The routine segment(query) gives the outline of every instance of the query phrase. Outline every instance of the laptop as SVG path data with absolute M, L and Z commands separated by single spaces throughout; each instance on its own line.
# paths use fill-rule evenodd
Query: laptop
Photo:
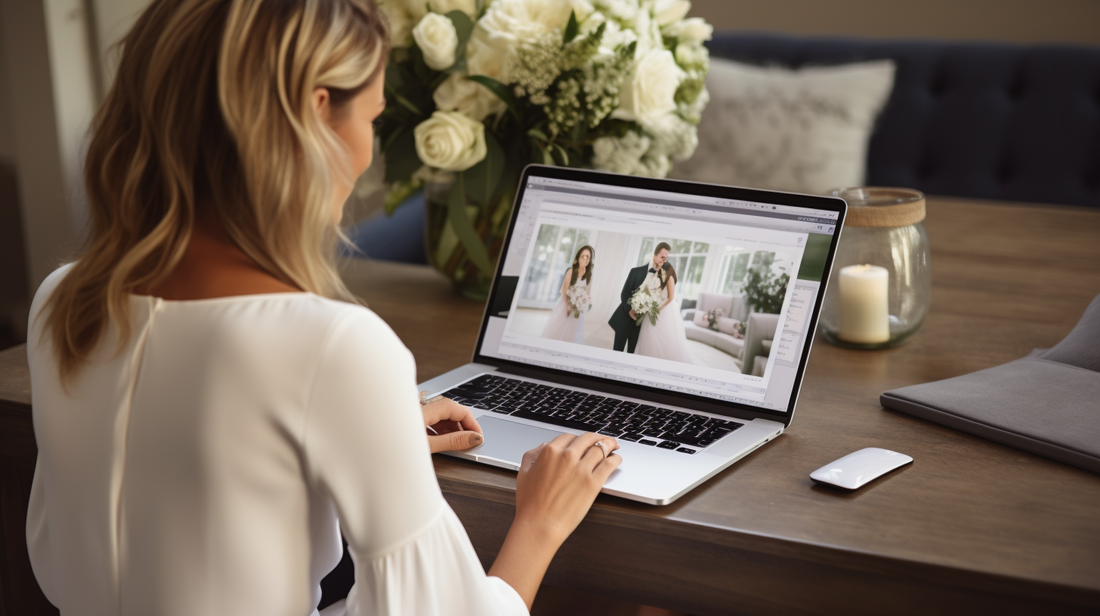
M 791 424 L 847 207 L 842 199 L 533 165 L 524 170 L 471 363 L 419 385 L 431 397 L 443 395 L 470 407 L 486 436 L 481 446 L 448 455 L 518 471 L 523 453 L 563 433 L 596 432 L 617 438 L 623 460 L 602 489 L 604 493 L 654 505 L 666 505 L 778 436 Z M 670 295 L 667 281 L 672 281 L 672 300 L 659 313 L 623 324 L 625 307 L 640 285 L 664 302 Z M 587 246 L 591 274 L 574 279 L 572 266 Z

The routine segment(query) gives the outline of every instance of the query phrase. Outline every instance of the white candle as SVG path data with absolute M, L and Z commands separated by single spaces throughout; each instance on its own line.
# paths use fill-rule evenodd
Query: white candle
M 885 268 L 872 265 L 854 265 L 841 268 L 839 279 L 840 306 L 839 313 L 839 338 L 853 343 L 880 343 L 889 341 L 888 297 L 889 275 Z

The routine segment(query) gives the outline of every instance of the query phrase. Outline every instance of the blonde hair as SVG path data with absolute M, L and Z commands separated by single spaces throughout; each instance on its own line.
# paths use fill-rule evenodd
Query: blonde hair
M 128 335 L 128 294 L 145 285 L 157 285 L 177 266 L 191 237 L 198 204 L 212 206 L 231 239 L 263 269 L 286 284 L 327 297 L 354 300 L 336 272 L 335 255 L 340 233 L 332 215 L 334 172 L 350 183 L 351 165 L 346 146 L 315 111 L 312 94 L 317 87 L 328 88 L 334 113 L 382 72 L 388 47 L 387 23 L 371 0 L 154 0 L 121 42 L 123 52 L 113 85 L 94 120 L 84 173 L 90 211 L 91 232 L 87 246 L 50 298 L 47 324 L 63 380 L 81 366 L 99 343 L 108 322 L 118 325 L 122 345 Z

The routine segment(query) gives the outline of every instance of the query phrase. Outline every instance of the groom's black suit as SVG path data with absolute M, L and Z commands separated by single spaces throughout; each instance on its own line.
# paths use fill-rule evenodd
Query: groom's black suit
M 621 351 L 626 345 L 626 352 L 633 353 L 638 339 L 640 329 L 637 325 L 635 320 L 630 317 L 630 309 L 629 301 L 634 292 L 642 285 L 646 278 L 651 265 L 647 264 L 630 270 L 621 293 L 621 303 L 613 313 L 608 323 L 615 332 L 614 350 Z

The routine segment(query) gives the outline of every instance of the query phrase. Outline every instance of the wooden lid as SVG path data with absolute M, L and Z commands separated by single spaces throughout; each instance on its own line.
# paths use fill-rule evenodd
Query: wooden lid
M 832 196 L 843 198 L 849 205 L 846 225 L 854 227 L 898 227 L 912 225 L 924 220 L 926 213 L 926 202 L 922 192 L 911 189 L 883 187 L 842 188 L 832 192 Z

